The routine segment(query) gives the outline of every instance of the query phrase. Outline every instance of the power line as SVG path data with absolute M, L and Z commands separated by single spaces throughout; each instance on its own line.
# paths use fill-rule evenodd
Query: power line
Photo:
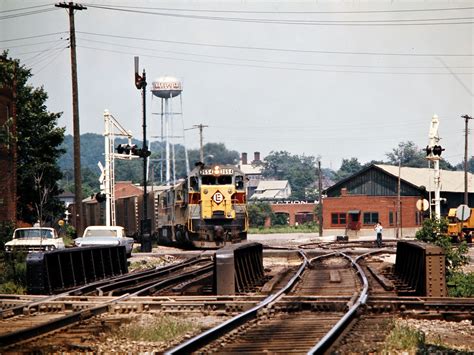
M 399 13 L 424 12 L 458 11 L 469 10 L 474 9 L 474 7 L 439 8 L 425 9 L 411 9 L 389 10 L 369 10 L 347 11 L 262 11 L 240 10 L 225 10 L 203 9 L 194 9 L 154 7 L 144 7 L 120 5 L 112 5 L 116 8 L 137 8 L 145 10 L 150 10 L 192 12 L 229 13 L 259 14 L 353 14 L 376 13 Z M 90 7 L 94 7 L 94 4 L 84 4 Z
M 473 57 L 474 54 L 470 53 L 465 54 L 461 53 L 401 53 L 379 52 L 371 52 L 369 51 L 363 52 L 316 50 L 291 49 L 285 48 L 259 47 L 216 44 L 197 42 L 176 41 L 168 40 L 147 38 L 107 34 L 98 33 L 81 31 L 77 31 L 77 33 L 89 35 L 123 39 L 136 40 L 154 42 L 178 44 L 194 46 L 210 47 L 215 48 L 245 49 L 249 50 L 268 51 L 279 52 L 302 53 L 325 54 L 356 55 L 367 55 L 390 56 L 434 57 L 436 56 L 441 57 Z
M 225 65 L 238 67 L 259 68 L 266 69 L 289 70 L 307 72 L 315 72 L 338 73 L 372 74 L 399 75 L 451 75 L 450 73 L 430 72 L 393 72 L 350 70 L 336 70 L 304 68 L 290 67 L 286 67 L 268 66 L 252 64 L 234 63 L 229 63 L 203 60 L 172 57 L 152 55 L 148 54 L 141 54 L 142 56 L 154 58 L 166 59 L 175 61 L 179 61 L 220 65 Z M 133 54 L 130 52 L 100 48 L 78 45 L 78 47 L 106 52 L 119 53 L 128 55 Z M 471 75 L 474 73 L 468 72 L 464 73 L 456 73 L 460 75 Z
M 83 41 L 108 45 L 120 47 L 144 50 L 161 53 L 167 53 L 192 56 L 215 59 L 220 59 L 241 61 L 274 64 L 295 65 L 323 67 L 359 68 L 393 69 L 444 69 L 444 66 L 378 66 L 370 65 L 338 64 L 334 64 L 299 62 L 278 61 L 274 61 L 254 59 L 249 59 L 233 57 L 208 55 L 201 54 L 190 52 L 159 50 L 147 47 L 134 46 L 111 42 L 94 40 L 86 38 L 79 38 Z M 472 69 L 472 66 L 452 66 L 453 69 Z
M 63 52 L 68 47 L 64 47 L 47 63 L 42 67 L 35 72 L 35 75 L 39 74 L 40 72 L 54 62 Z
M 8 15 L 0 16 L 0 20 L 12 19 L 13 18 L 21 17 L 38 14 L 54 11 L 56 11 L 59 9 L 53 8 L 52 9 L 48 9 L 38 10 L 20 13 L 16 14 L 12 14 Z
M 60 31 L 62 32 L 57 32 L 45 34 L 31 36 L 18 38 L 0 40 L 0 44 L 2 42 L 7 42 L 23 40 L 37 38 L 50 36 L 54 35 L 68 33 L 65 31 Z
M 457 25 L 472 24 L 474 17 L 431 18 L 429 19 L 407 19 L 385 20 L 305 20 L 277 20 L 258 18 L 245 18 L 225 17 L 211 16 L 193 15 L 177 14 L 161 12 L 155 12 L 106 6 L 94 5 L 88 5 L 92 8 L 114 11 L 141 14 L 169 17 L 206 20 L 253 23 L 268 24 L 297 25 L 328 26 L 395 26 L 415 26 L 438 25 Z M 445 22 L 438 22 L 440 21 L 447 21 Z
M 35 8 L 46 7 L 53 5 L 53 3 L 48 3 L 50 4 L 39 5 L 27 7 L 14 9 L 6 10 L 4 10 L 0 11 L 0 14 L 8 12 L 13 12 L 18 11 L 27 10 Z
M 50 41 L 34 42 L 36 43 L 18 45 L 10 46 L 4 49 L 20 48 L 21 47 L 35 46 L 43 44 L 54 43 L 59 41 L 57 40 L 48 40 Z M 19 54 L 23 54 L 34 53 L 36 52 L 29 52 L 25 53 L 17 53 Z M 62 40 L 62 39 L 63 38 L 59 39 Z

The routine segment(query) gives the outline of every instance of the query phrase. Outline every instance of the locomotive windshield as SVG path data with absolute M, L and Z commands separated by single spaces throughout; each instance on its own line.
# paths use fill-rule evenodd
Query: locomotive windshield
M 201 180 L 203 185 L 227 185 L 232 184 L 232 176 L 228 175 L 215 176 L 209 175 L 211 176 L 202 176 L 202 180 Z

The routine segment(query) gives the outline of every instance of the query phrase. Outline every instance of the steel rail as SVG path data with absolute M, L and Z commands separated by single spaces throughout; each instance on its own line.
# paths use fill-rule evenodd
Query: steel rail
M 90 318 L 108 312 L 109 306 L 138 295 L 138 291 L 134 294 L 126 294 L 104 302 L 100 305 L 75 312 L 55 319 L 46 323 L 38 324 L 32 327 L 22 329 L 5 334 L 0 335 L 0 347 L 4 347 L 22 341 L 27 340 L 70 325 Z M 42 303 L 73 294 L 75 290 L 73 290 L 62 294 L 50 297 L 43 298 L 37 301 L 31 302 L 26 305 L 14 308 L 16 309 L 27 309 L 34 305 L 38 305 Z M 212 269 L 212 265 L 205 268 L 198 269 L 202 272 L 207 272 Z M 173 280 L 170 279 L 163 281 L 170 284 Z M 85 285 L 79 288 L 87 287 Z
M 127 288 L 126 291 L 132 292 L 138 288 L 140 289 L 129 295 L 132 297 L 145 296 L 143 295 L 153 293 L 162 289 L 179 281 L 183 281 L 188 279 L 191 277 L 195 277 L 200 276 L 207 273 L 211 273 L 214 269 L 214 265 L 211 261 L 210 263 L 203 266 L 195 270 L 193 270 L 177 275 L 173 275 L 163 280 L 149 284 L 145 287 L 142 285 L 138 285 L 134 287 Z
M 196 256 L 175 264 L 167 265 L 162 267 L 145 270 L 135 273 L 130 273 L 103 280 L 99 280 L 79 287 L 56 295 L 50 295 L 21 305 L 0 310 L 0 319 L 4 319 L 23 314 L 32 308 L 40 305 L 43 303 L 50 302 L 66 296 L 79 296 L 101 288 L 101 286 L 114 285 L 120 284 L 122 282 L 127 282 L 127 280 L 134 279 L 138 277 L 145 277 L 149 274 L 156 274 L 157 270 L 164 273 L 168 271 L 173 271 L 182 265 L 186 266 L 200 260 L 200 256 Z
M 123 295 L 112 300 L 106 301 L 101 305 L 91 308 L 72 313 L 45 323 L 36 325 L 32 327 L 22 329 L 2 335 L 0 335 L 0 347 L 3 347 L 14 344 L 21 341 L 28 340 L 35 337 L 73 324 L 107 312 L 110 305 L 118 302 L 130 297 L 130 295 Z
M 283 294 L 289 291 L 300 277 L 302 273 L 308 264 L 308 260 L 306 256 L 303 252 L 299 251 L 299 253 L 303 259 L 303 261 L 298 270 L 288 283 L 278 292 L 266 298 L 256 306 L 224 322 L 219 325 L 204 332 L 177 346 L 164 353 L 168 355 L 175 354 L 188 354 L 208 344 L 214 340 L 225 334 L 251 319 L 257 317 L 258 311 L 266 307 Z
M 155 282 L 157 280 L 152 280 L 158 277 L 170 274 L 186 267 L 207 260 L 207 258 L 194 257 L 180 263 L 171 265 L 161 268 L 150 270 L 146 270 L 146 273 L 142 273 L 130 274 L 128 278 L 121 280 L 110 282 L 102 286 L 96 288 L 98 296 L 102 296 L 106 293 L 109 292 L 108 296 L 113 295 L 114 290 L 122 288 L 131 287 L 147 281 L 151 282 Z
M 363 283 L 363 288 L 357 300 L 333 327 L 314 347 L 309 350 L 307 354 L 321 354 L 329 348 L 347 325 L 354 317 L 358 308 L 366 302 L 368 295 L 368 287 L 369 287 L 367 278 L 364 272 L 360 266 L 355 260 L 344 253 L 340 252 L 335 253 L 344 257 L 350 261 L 352 265 L 356 270 Z

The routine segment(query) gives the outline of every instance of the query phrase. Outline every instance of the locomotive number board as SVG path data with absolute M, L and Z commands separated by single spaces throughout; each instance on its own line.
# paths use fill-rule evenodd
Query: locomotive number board
M 233 169 L 229 168 L 222 168 L 216 167 L 212 169 L 202 169 L 201 171 L 201 175 L 233 175 L 234 171 Z

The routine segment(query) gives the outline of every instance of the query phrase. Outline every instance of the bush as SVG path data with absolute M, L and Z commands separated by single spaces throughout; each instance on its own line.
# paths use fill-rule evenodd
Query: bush
M 418 240 L 436 245 L 440 247 L 444 250 L 446 258 L 446 275 L 448 276 L 458 271 L 461 266 L 466 265 L 469 261 L 467 244 L 463 241 L 462 243 L 455 245 L 451 242 L 451 238 L 447 234 L 448 221 L 443 218 L 441 219 L 425 219 L 423 222 L 422 228 L 417 232 L 415 236 Z
M 449 296 L 454 297 L 474 297 L 474 274 L 473 272 L 466 274 L 459 272 L 455 272 L 449 276 L 447 281 L 448 289 Z
M 0 293 L 11 294 L 21 294 L 25 293 L 26 289 L 26 254 L 22 253 L 17 254 L 7 255 L 0 264 Z
M 263 227 L 267 218 L 272 218 L 274 214 L 269 203 L 263 202 L 258 202 L 256 203 L 252 203 L 248 205 L 249 223 L 251 227 Z

